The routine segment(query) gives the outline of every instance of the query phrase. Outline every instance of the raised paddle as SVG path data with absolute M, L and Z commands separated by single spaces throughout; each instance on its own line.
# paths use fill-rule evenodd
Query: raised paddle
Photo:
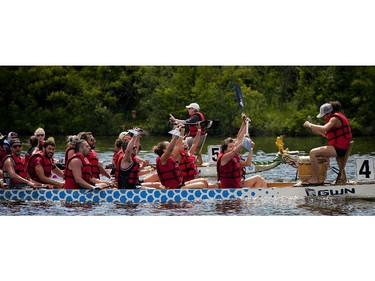
M 240 87 L 237 83 L 233 82 L 232 83 L 232 84 L 235 90 L 236 98 L 237 102 L 241 108 L 242 110 L 243 113 L 244 111 L 244 104 L 242 95 L 242 91 Z M 249 151 L 251 151 L 251 140 L 249 137 L 245 137 L 243 141 L 243 147 Z M 246 122 L 246 134 L 248 134 L 249 121 L 247 119 Z
M 252 147 L 251 146 L 251 140 L 250 138 L 246 136 L 243 141 L 243 144 L 242 144 L 245 149 L 249 151 L 251 151 Z M 248 134 L 249 121 L 247 119 L 246 121 L 246 129 L 245 134 Z
M 241 88 L 240 87 L 237 83 L 233 82 L 232 83 L 232 84 L 235 90 L 236 98 L 237 102 L 240 106 L 242 108 L 242 112 L 244 112 L 244 104 L 242 94 Z

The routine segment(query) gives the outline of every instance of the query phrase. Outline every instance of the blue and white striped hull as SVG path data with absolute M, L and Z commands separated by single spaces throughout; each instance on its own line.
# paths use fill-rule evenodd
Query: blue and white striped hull
M 122 203 L 150 203 L 171 202 L 233 199 L 240 198 L 244 199 L 249 198 L 268 198 L 291 197 L 323 197 L 330 196 L 362 198 L 375 198 L 375 183 L 368 184 L 336 185 L 329 185 L 313 187 L 295 187 L 291 186 L 260 188 L 226 189 L 190 189 L 168 190 L 145 189 L 129 190 L 110 189 L 89 191 L 85 190 L 41 189 L 37 190 L 29 189 L 15 190 L 17 189 L 0 189 L 0 201 L 50 201 L 80 202 L 85 203 L 107 202 Z

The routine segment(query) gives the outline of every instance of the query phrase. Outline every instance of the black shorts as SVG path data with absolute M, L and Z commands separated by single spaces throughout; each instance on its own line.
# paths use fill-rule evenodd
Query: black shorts
M 347 149 L 342 149 L 335 147 L 334 147 L 336 151 L 337 155 L 337 157 L 341 157 L 345 156 Z

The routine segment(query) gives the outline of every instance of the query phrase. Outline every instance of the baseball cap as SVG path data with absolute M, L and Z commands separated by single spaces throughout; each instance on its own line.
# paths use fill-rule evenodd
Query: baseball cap
M 333 108 L 331 104 L 327 103 L 323 104 L 320 108 L 320 112 L 317 116 L 317 118 L 321 118 L 325 115 L 332 112 L 333 110 Z
M 126 135 L 130 134 L 129 133 L 128 131 L 124 131 L 120 133 L 118 138 L 121 139 Z
M 200 108 L 198 104 L 196 103 L 192 103 L 189 105 L 185 107 L 188 108 L 192 108 L 196 110 L 199 110 Z
M 18 134 L 15 132 L 9 132 L 8 137 L 8 139 L 17 138 L 18 138 Z
M 18 143 L 22 145 L 22 141 L 18 138 L 14 138 L 10 140 L 10 146 L 12 146 L 14 144 Z

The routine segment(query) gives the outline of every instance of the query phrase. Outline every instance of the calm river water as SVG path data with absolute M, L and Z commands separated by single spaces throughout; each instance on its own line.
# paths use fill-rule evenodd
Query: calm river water
M 282 199 L 254 199 L 222 201 L 208 201 L 188 203 L 129 204 L 124 205 L 107 203 L 93 204 L 69 204 L 56 202 L 50 203 L 25 202 L 19 203 L 0 202 L 0 215 L 11 216 L 141 216 L 205 216 L 209 215 L 240 216 L 313 216 L 317 215 L 350 216 L 365 216 L 374 215 L 375 201 L 369 200 L 328 199 L 314 200 L 286 198 Z M 355 158 L 364 155 L 375 155 L 375 146 L 373 138 L 358 138 L 347 164 L 347 174 L 350 179 L 355 179 Z M 273 159 L 277 151 L 275 144 L 275 138 L 254 138 L 253 140 L 256 144 L 253 160 L 262 161 L 269 161 Z M 273 181 L 281 180 L 288 181 L 296 181 L 296 169 L 287 164 L 282 164 L 271 170 L 258 173 L 268 180 Z M 299 139 L 295 138 L 284 138 L 284 145 L 292 150 L 296 150 L 308 152 L 311 148 L 323 144 L 322 138 Z M 114 138 L 100 136 L 97 140 L 98 145 L 97 149 L 101 162 L 110 164 L 113 148 Z M 165 138 L 143 137 L 141 157 L 148 159 L 155 163 L 155 154 L 151 152 L 152 146 Z M 64 140 L 57 138 L 58 148 L 54 158 L 63 159 Z M 336 174 L 328 169 L 328 181 L 334 181 Z M 219 143 L 221 139 L 209 139 L 206 145 Z M 202 159 L 208 161 L 206 153 Z M 332 166 L 337 166 L 333 159 Z

